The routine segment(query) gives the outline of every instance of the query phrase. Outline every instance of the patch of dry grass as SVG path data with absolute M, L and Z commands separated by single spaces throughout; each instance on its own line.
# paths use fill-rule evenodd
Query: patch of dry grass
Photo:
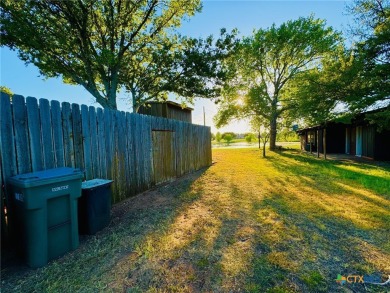
M 167 292 L 214 291 L 237 292 L 327 292 L 358 291 L 381 292 L 383 288 L 350 284 L 342 287 L 334 282 L 338 274 L 390 274 L 390 169 L 388 165 L 379 166 L 372 164 L 326 161 L 292 151 L 278 153 L 268 152 L 268 158 L 263 159 L 257 149 L 214 150 L 213 156 L 216 164 L 207 169 L 182 178 L 174 183 L 135 197 L 115 207 L 113 221 L 110 227 L 97 235 L 86 239 L 79 249 L 42 269 L 19 271 L 3 271 L 2 291 L 64 291 Z

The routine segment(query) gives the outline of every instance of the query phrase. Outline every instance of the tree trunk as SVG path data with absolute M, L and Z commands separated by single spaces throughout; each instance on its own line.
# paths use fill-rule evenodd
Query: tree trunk
M 110 109 L 117 110 L 116 96 L 116 92 L 112 94 L 114 95 L 109 97 L 108 98 L 108 104 Z
M 263 144 L 263 157 L 266 157 L 266 141 L 264 141 Z
M 117 101 L 116 101 L 118 82 L 118 75 L 117 73 L 113 73 L 111 77 L 112 79 L 110 85 L 107 89 L 108 97 L 108 102 L 110 109 L 118 110 L 117 109 Z
M 270 137 L 269 144 L 270 142 L 269 149 L 273 151 L 276 149 L 276 144 L 277 126 L 277 119 L 276 115 L 273 115 L 270 121 Z
M 133 88 L 131 88 L 132 100 L 133 113 L 137 113 L 138 111 L 137 99 L 136 92 Z
M 259 129 L 258 139 L 259 149 L 261 149 L 261 133 Z
M 101 94 L 96 88 L 83 84 L 84 88 L 96 98 L 96 102 L 98 102 L 103 108 L 114 109 L 112 110 L 117 110 L 116 97 L 116 90 L 113 94 L 112 92 L 112 96 L 108 96 L 106 97 L 102 95 Z

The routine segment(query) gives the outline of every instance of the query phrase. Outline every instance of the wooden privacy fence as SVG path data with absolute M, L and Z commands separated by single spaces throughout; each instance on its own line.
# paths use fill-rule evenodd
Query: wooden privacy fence
M 117 202 L 147 189 L 156 184 L 202 168 L 211 164 L 211 128 L 174 120 L 106 109 L 96 108 L 62 102 L 39 99 L 14 95 L 11 101 L 8 95 L 2 93 L 0 108 L 1 135 L 0 146 L 1 179 L 3 187 L 8 177 L 18 174 L 65 166 L 79 168 L 85 171 L 85 179 L 100 178 L 113 179 L 113 201 Z

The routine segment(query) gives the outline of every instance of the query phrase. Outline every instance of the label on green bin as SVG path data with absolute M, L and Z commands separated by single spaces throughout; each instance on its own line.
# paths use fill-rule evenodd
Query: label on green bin
M 53 187 L 52 189 L 52 193 L 53 192 L 59 191 L 66 190 L 69 188 L 69 185 L 65 185 L 63 186 Z
M 24 197 L 22 193 L 15 193 L 15 199 L 19 201 L 24 202 Z

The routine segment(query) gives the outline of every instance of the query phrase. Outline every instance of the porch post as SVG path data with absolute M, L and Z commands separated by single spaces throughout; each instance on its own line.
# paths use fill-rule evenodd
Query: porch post
M 323 147 L 324 159 L 326 159 L 326 128 L 324 128 L 323 131 Z

